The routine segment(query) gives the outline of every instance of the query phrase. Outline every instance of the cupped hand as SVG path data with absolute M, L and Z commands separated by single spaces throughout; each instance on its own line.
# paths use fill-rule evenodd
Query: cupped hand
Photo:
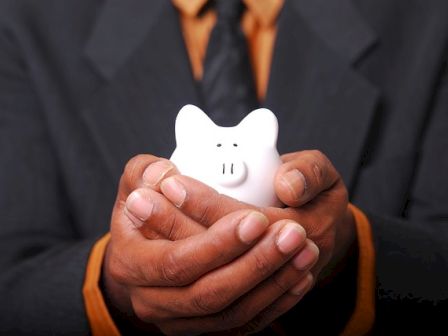
M 348 193 L 342 178 L 326 156 L 318 151 L 302 151 L 288 154 L 282 156 L 283 163 L 277 173 L 274 183 L 278 198 L 285 204 L 285 208 L 257 208 L 220 194 L 207 186 L 191 178 L 176 174 L 158 180 L 157 189 L 186 216 L 203 226 L 208 227 L 227 214 L 237 210 L 250 208 L 261 212 L 267 216 L 270 222 L 274 222 L 284 219 L 290 219 L 300 224 L 305 230 L 309 239 L 316 244 L 308 243 L 309 248 L 294 258 L 294 263 L 299 267 L 304 266 L 320 251 L 319 260 L 312 271 L 316 280 L 323 268 L 327 267 L 325 274 L 331 273 L 331 268 L 341 260 L 355 241 L 355 229 L 354 220 L 348 204 Z M 151 224 L 151 220 L 145 228 L 145 232 L 156 232 L 164 237 L 168 234 L 163 228 Z M 157 167 L 150 166 L 149 170 L 157 174 Z
M 167 161 L 151 156 L 139 156 L 129 162 L 122 176 L 111 222 L 111 240 L 107 248 L 103 269 L 104 290 L 111 303 L 126 316 L 134 315 L 141 321 L 155 325 L 166 334 L 197 334 L 239 328 L 250 330 L 262 327 L 296 304 L 312 285 L 312 278 L 309 271 L 317 256 L 304 269 L 291 261 L 295 255 L 313 247 L 302 227 L 292 220 L 269 221 L 264 214 L 249 207 L 241 207 L 220 216 L 207 228 L 193 216 L 186 214 L 181 204 L 173 203 L 156 190 L 165 188 L 164 181 L 180 177 Z M 149 166 L 164 170 L 163 176 L 153 175 Z

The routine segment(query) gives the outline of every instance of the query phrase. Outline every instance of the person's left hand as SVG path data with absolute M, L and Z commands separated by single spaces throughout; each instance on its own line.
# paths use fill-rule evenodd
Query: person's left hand
M 171 174 L 167 176 L 158 164 L 148 168 L 153 179 L 152 188 L 162 193 L 186 215 L 194 219 L 206 227 L 211 225 L 224 216 L 234 211 L 242 209 L 253 208 L 265 214 L 272 223 L 282 219 L 291 219 L 297 222 L 305 228 L 308 238 L 318 246 L 320 254 L 318 263 L 313 267 L 314 279 L 317 279 L 322 270 L 326 265 L 330 274 L 332 266 L 337 264 L 346 254 L 349 248 L 355 242 L 355 228 L 353 216 L 348 205 L 348 193 L 342 178 L 325 155 L 318 151 L 300 151 L 282 156 L 283 163 L 278 171 L 274 182 L 277 196 L 287 206 L 283 208 L 268 207 L 259 209 L 218 193 L 213 189 L 200 182 L 186 176 L 178 175 L 175 169 L 170 170 Z M 311 251 L 307 253 L 302 253 L 294 259 L 295 266 L 305 268 L 315 255 L 317 251 Z M 166 236 L 170 232 L 163 232 L 159 226 L 144 227 L 143 232 L 150 236 Z M 309 250 L 315 249 L 315 245 L 309 244 Z

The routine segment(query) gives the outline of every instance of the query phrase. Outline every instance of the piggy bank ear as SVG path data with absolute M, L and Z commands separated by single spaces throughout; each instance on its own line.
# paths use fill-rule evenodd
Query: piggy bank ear
M 207 133 L 212 132 L 216 126 L 212 120 L 199 108 L 193 105 L 185 105 L 179 112 L 177 116 L 175 126 L 175 130 L 176 140 L 177 146 L 182 145 L 189 143 L 195 143 L 207 137 Z
M 249 114 L 239 123 L 237 127 L 242 134 L 244 138 L 267 146 L 276 148 L 278 135 L 278 121 L 276 117 L 273 112 L 265 108 L 261 108 L 253 111 Z

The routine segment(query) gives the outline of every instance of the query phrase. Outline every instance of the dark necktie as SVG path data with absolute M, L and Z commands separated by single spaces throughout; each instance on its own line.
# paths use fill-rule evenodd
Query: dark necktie
M 245 38 L 240 26 L 241 15 L 244 8 L 241 0 L 215 0 L 215 7 L 217 14 L 217 22 L 211 33 L 204 63 L 204 71 L 201 86 L 203 96 L 204 108 L 211 118 L 220 126 L 232 126 L 236 124 L 252 110 L 258 107 L 258 103 Z

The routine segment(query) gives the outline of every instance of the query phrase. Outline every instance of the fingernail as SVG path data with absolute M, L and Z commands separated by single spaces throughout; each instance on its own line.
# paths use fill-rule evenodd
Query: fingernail
M 301 226 L 294 222 L 290 222 L 284 226 L 280 232 L 277 240 L 277 244 L 280 251 L 285 254 L 288 254 L 295 250 L 302 245 L 306 237 L 305 230 Z
M 268 219 L 262 214 L 258 212 L 250 212 L 247 216 L 243 218 L 238 227 L 238 235 L 241 241 L 247 244 L 249 244 L 262 235 L 265 231 L 269 224 Z
M 297 169 L 294 169 L 289 171 L 283 175 L 281 180 L 290 191 L 294 199 L 297 200 L 301 199 L 304 194 L 305 194 L 306 186 L 306 180 L 303 174 Z
M 161 180 L 165 177 L 167 173 L 173 169 L 174 167 L 171 163 L 171 162 L 164 160 L 160 160 L 162 161 L 157 161 L 148 166 L 145 170 L 142 177 L 144 182 L 148 185 L 151 186 L 155 186 L 159 184 Z
M 161 190 L 164 195 L 175 205 L 178 207 L 181 207 L 185 200 L 186 196 L 186 191 L 183 185 L 177 181 L 174 177 L 170 177 L 162 182 L 161 186 Z
M 127 211 L 141 221 L 146 221 L 151 215 L 153 208 L 153 202 L 149 199 L 142 196 L 139 191 L 133 191 L 128 197 L 126 201 L 126 207 Z
M 312 285 L 313 279 L 313 275 L 310 273 L 308 273 L 304 279 L 303 279 L 296 285 L 290 289 L 290 293 L 297 296 L 304 294 L 310 287 Z
M 317 246 L 313 243 L 311 242 L 295 257 L 293 258 L 292 262 L 295 268 L 299 270 L 305 270 L 309 268 L 317 261 L 319 254 L 319 250 Z

